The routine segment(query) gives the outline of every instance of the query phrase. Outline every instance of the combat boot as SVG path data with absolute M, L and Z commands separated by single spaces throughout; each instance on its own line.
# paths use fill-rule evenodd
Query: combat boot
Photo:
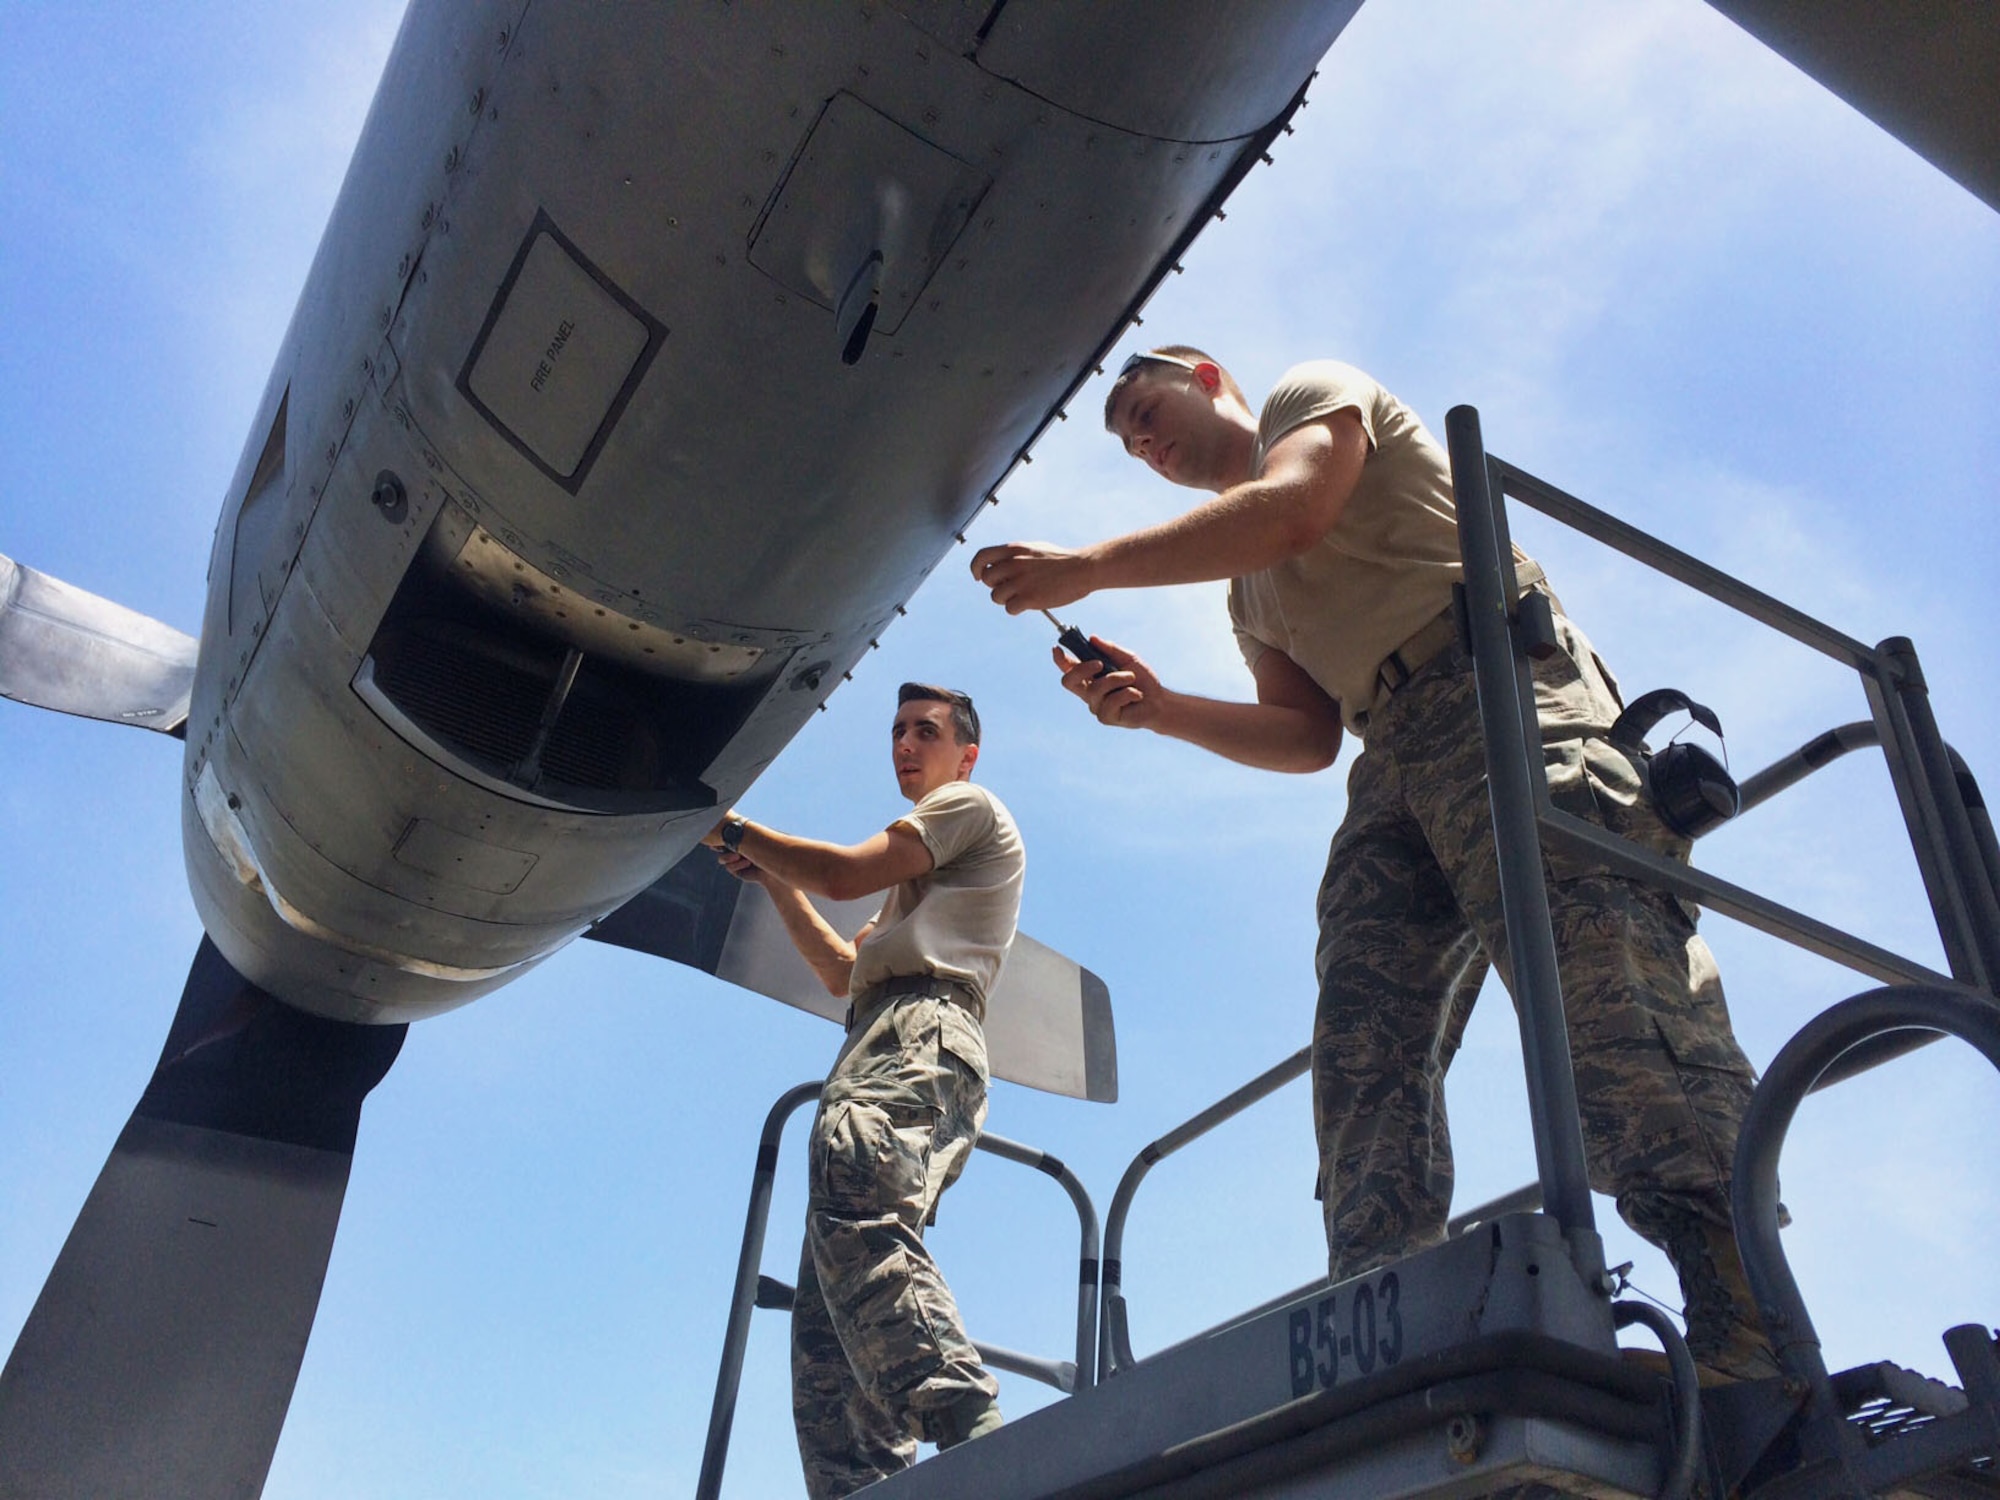
M 1783 1373 L 1759 1315 L 1732 1231 L 1690 1200 L 1662 1193 L 1632 1192 L 1620 1197 L 1619 1210 L 1631 1226 L 1664 1251 L 1675 1268 L 1683 1292 L 1687 1343 L 1704 1386 L 1776 1376 Z
M 1004 1422 L 997 1399 L 983 1392 L 973 1391 L 939 1412 L 936 1426 L 938 1431 L 937 1446 L 941 1451 L 997 1430 Z

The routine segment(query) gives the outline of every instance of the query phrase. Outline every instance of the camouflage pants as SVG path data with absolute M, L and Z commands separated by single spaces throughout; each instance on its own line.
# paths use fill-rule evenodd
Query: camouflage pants
M 809 1495 L 815 1500 L 832 1500 L 910 1465 L 919 1439 L 934 1441 L 945 1434 L 950 1409 L 969 1396 L 998 1393 L 965 1332 L 953 1297 L 921 1238 L 943 1192 L 964 1168 L 986 1114 L 987 1064 L 979 1022 L 939 993 L 900 995 L 859 1013 L 825 1086 L 810 1137 L 807 1224 L 792 1323 L 793 1413 Z
M 1442 1084 L 1490 963 L 1507 979 L 1507 948 L 1473 675 L 1466 653 L 1454 642 L 1397 693 L 1369 723 L 1364 751 L 1350 771 L 1348 811 L 1333 840 L 1318 905 L 1320 998 L 1313 1041 L 1314 1104 L 1331 1272 L 1336 1281 L 1443 1240 L 1454 1174 Z M 1738 1127 L 1755 1079 L 1731 1029 L 1714 960 L 1679 901 L 1638 881 L 1552 863 L 1549 895 L 1590 1177 L 1640 1234 L 1664 1248 L 1680 1274 L 1696 1358 L 1740 1374 L 1764 1373 L 1768 1356 L 1729 1226 L 1728 1187 Z M 1688 850 L 1644 804 L 1635 767 L 1601 736 L 1620 711 L 1615 689 L 1580 631 L 1558 615 L 1563 650 L 1533 669 L 1550 791 L 1558 806 L 1649 847 L 1684 858 Z

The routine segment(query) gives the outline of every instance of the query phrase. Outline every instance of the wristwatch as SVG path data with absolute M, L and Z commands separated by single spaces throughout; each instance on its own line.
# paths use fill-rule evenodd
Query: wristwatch
M 724 818 L 720 836 L 720 842 L 723 849 L 730 854 L 738 853 L 743 835 L 748 825 L 747 820 L 733 813 Z

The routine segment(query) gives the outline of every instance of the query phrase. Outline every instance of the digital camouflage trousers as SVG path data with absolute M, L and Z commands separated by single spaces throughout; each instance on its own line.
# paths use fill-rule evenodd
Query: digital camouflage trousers
M 1443 1084 L 1489 964 L 1508 980 L 1507 949 L 1473 670 L 1456 642 L 1418 672 L 1369 722 L 1364 751 L 1350 771 L 1348 811 L 1333 839 L 1318 902 L 1320 997 L 1313 1039 L 1314 1104 L 1331 1275 L 1337 1281 L 1443 1240 L 1454 1174 Z M 1737 1376 L 1775 1373 L 1731 1233 L 1728 1191 L 1737 1132 L 1755 1077 L 1733 1035 L 1714 959 L 1678 900 L 1645 884 L 1553 860 L 1548 871 L 1550 904 L 1590 1177 L 1637 1232 L 1666 1251 L 1681 1280 L 1691 1347 L 1699 1363 Z M 1562 651 L 1533 669 L 1550 791 L 1557 806 L 1658 851 L 1685 859 L 1689 846 L 1664 827 L 1644 801 L 1636 767 L 1602 736 L 1621 710 L 1615 688 L 1581 631 L 1558 615 Z
M 919 1440 L 950 1440 L 967 1402 L 990 1401 L 998 1389 L 966 1335 L 954 1299 L 922 1239 L 941 1195 L 964 1168 L 985 1117 L 988 1074 L 983 1036 L 977 1019 L 939 993 L 899 995 L 859 1012 L 825 1086 L 810 1136 L 806 1235 L 792 1320 L 792 1367 L 795 1424 L 807 1486 L 813 1500 L 833 1500 L 910 1465 Z

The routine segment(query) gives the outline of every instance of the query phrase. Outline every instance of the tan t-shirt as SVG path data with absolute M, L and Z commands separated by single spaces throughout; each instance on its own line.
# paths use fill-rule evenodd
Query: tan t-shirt
M 1272 568 L 1231 581 L 1228 607 L 1244 659 L 1252 668 L 1267 647 L 1282 650 L 1340 704 L 1344 723 L 1359 734 L 1360 718 L 1379 707 L 1376 674 L 1384 659 L 1450 605 L 1452 585 L 1463 578 L 1447 455 L 1410 409 L 1364 372 L 1337 361 L 1313 361 L 1288 369 L 1264 403 L 1252 460 L 1252 476 L 1260 475 L 1271 447 L 1302 424 L 1353 407 L 1367 436 L 1368 451 L 1357 487 L 1338 521 L 1313 548 Z M 1541 578 L 1541 569 L 1516 547 L 1513 558 L 1522 587 Z
M 894 825 L 910 828 L 923 842 L 935 861 L 933 871 L 891 889 L 869 935 L 859 946 L 850 984 L 851 995 L 893 977 L 934 975 L 962 982 L 975 993 L 982 1012 L 1015 935 L 1025 867 L 1025 853 L 1016 825 L 1004 805 L 986 789 L 960 780 L 931 791 Z

